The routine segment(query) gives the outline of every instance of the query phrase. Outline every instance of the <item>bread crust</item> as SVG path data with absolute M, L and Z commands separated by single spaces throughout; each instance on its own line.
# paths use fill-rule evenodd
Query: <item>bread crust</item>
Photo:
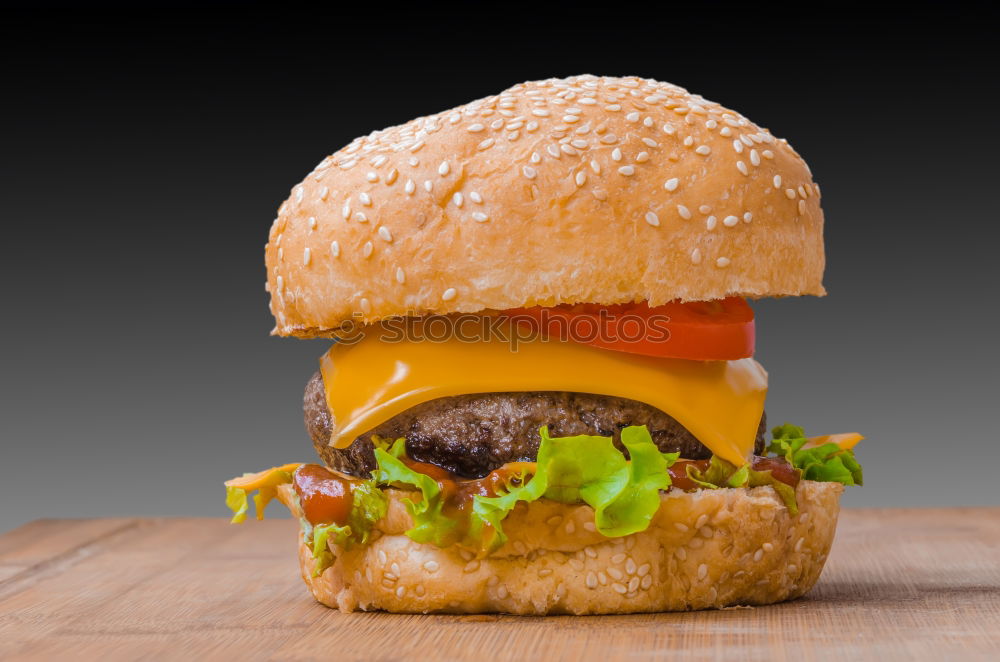
M 730 296 L 823 295 L 824 246 L 820 193 L 804 161 L 789 145 L 737 113 L 672 85 L 639 78 L 580 76 L 519 84 L 500 94 L 360 138 L 324 160 L 291 193 L 277 214 L 266 245 L 267 283 L 278 336 L 328 336 L 345 320 L 372 322 L 394 316 L 500 310 L 523 306 L 584 302 L 610 304 L 636 301 L 709 300 Z
M 593 510 L 587 505 L 567 505 L 545 499 L 519 504 L 503 523 L 510 540 L 497 552 L 481 559 L 458 547 L 442 548 L 414 542 L 404 535 L 411 522 L 402 501 L 411 493 L 391 489 L 389 514 L 379 522 L 371 544 L 347 548 L 330 545 L 336 562 L 316 578 L 311 550 L 300 539 L 299 558 L 303 578 L 318 602 L 342 611 L 375 610 L 408 613 L 598 614 L 695 610 L 741 605 L 763 605 L 801 597 L 817 582 L 834 537 L 843 485 L 802 480 L 797 488 L 799 515 L 792 516 L 771 487 L 704 490 L 688 493 L 672 490 L 662 495 L 662 504 L 647 530 L 621 538 L 607 538 L 593 530 Z

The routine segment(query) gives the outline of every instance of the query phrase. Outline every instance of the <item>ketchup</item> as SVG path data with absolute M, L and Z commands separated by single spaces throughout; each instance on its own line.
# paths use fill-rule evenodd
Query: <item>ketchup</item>
M 303 464 L 295 471 L 293 477 L 293 487 L 298 495 L 305 518 L 313 525 L 335 523 L 339 525 L 346 525 L 353 502 L 350 481 L 317 464 Z

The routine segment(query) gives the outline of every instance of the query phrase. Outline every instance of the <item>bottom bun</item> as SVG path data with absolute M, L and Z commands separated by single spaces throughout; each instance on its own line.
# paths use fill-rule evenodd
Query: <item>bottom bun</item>
M 796 598 L 809 591 L 819 577 L 835 533 L 842 484 L 802 481 L 797 488 L 799 515 L 792 515 L 771 487 L 702 490 L 689 493 L 673 490 L 663 494 L 661 506 L 646 531 L 619 538 L 606 538 L 594 530 L 593 510 L 587 505 L 569 505 L 547 500 L 519 504 L 503 523 L 509 539 L 501 549 L 482 559 L 459 547 L 442 548 L 414 542 L 403 533 L 411 525 L 402 501 L 413 493 L 389 489 L 390 507 L 369 544 L 348 549 L 331 545 L 336 562 L 318 577 L 313 577 L 314 562 L 310 548 L 300 540 L 299 555 L 302 575 L 317 601 L 345 612 L 361 609 L 411 613 L 610 614 L 693 610 L 742 605 L 763 605 Z

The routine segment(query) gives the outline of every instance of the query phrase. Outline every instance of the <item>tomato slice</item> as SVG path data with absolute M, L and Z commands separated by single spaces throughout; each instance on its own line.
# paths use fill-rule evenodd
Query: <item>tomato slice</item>
M 755 335 L 753 310 L 743 298 L 732 297 L 724 299 L 704 302 L 673 302 L 654 307 L 641 303 L 604 306 L 585 304 L 511 309 L 504 313 L 518 323 L 526 324 L 548 336 L 578 342 L 612 350 L 658 357 L 698 360 L 733 360 L 753 356 Z

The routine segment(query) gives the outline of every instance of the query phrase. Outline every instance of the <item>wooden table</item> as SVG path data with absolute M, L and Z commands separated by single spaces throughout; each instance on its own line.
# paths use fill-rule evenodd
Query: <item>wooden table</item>
M 294 523 L 285 519 L 231 526 L 218 519 L 162 519 L 40 520 L 0 536 L 0 659 L 217 659 L 458 660 L 652 660 L 685 653 L 685 659 L 814 660 L 1000 660 L 1000 508 L 917 510 L 847 510 L 843 514 L 837 540 L 820 584 L 804 599 L 778 606 L 692 613 L 597 617 L 417 616 L 370 613 L 342 614 L 313 603 L 296 572 Z

